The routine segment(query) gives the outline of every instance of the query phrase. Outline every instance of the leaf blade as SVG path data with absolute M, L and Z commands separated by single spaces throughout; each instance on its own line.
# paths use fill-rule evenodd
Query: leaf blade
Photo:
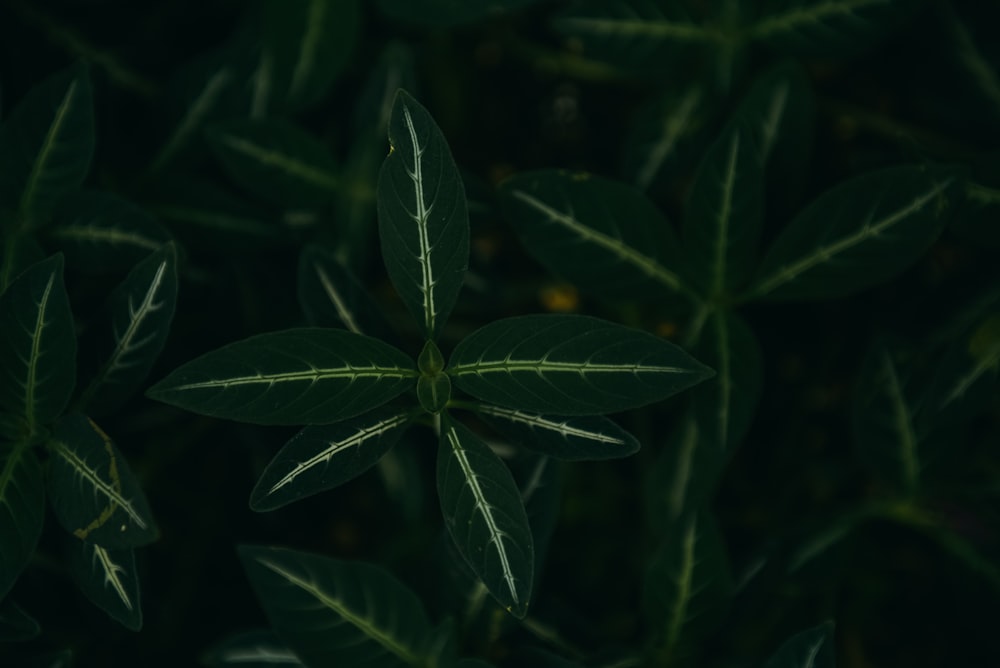
M 0 445 L 0 601 L 6 596 L 33 554 L 42 530 L 45 504 L 43 471 L 40 464 L 27 442 Z
M 142 626 L 142 613 L 140 601 L 140 584 L 133 551 L 129 549 L 110 550 L 90 541 L 75 541 L 69 559 L 69 567 L 79 589 L 90 601 L 128 629 L 138 632 Z

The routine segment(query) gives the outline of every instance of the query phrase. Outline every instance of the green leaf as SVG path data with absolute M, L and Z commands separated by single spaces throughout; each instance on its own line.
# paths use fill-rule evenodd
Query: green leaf
M 526 614 L 532 589 L 534 562 L 532 533 L 518 488 L 506 466 L 477 435 L 444 415 L 437 461 L 437 487 L 446 526 L 461 555 L 497 601 L 509 612 L 520 619 Z
M 157 539 L 158 531 L 147 501 L 138 481 L 112 440 L 93 421 L 81 414 L 70 414 L 58 422 L 47 444 L 50 455 L 48 486 L 50 502 L 55 515 L 64 528 L 78 538 L 115 550 L 143 546 Z
M 392 329 L 386 319 L 356 276 L 330 252 L 316 245 L 306 245 L 299 257 L 297 291 L 300 306 L 312 325 L 326 327 L 339 327 L 358 334 L 365 334 L 384 340 L 392 337 Z
M 91 83 L 85 66 L 78 65 L 52 75 L 30 90 L 0 127 L 0 205 L 16 209 L 27 226 L 36 227 L 44 223 L 61 197 L 81 184 L 89 171 L 95 139 Z
M 382 666 L 419 665 L 426 661 L 431 627 L 420 601 L 413 592 L 384 570 L 369 564 L 343 561 L 281 548 L 240 546 L 239 554 L 253 589 L 278 636 L 309 666 L 341 665 L 374 668 Z
M 763 217 L 763 166 L 760 149 L 756 144 L 753 130 L 737 120 L 728 126 L 720 138 L 708 149 L 695 175 L 688 201 L 683 231 L 685 252 L 691 256 L 688 263 L 702 294 L 711 299 L 721 298 L 746 281 L 754 269 Z
M 686 516 L 672 523 L 646 573 L 643 595 L 644 606 L 648 623 L 656 640 L 657 665 L 668 665 L 689 655 L 723 618 L 733 590 L 732 580 L 721 535 L 707 514 Z
M 435 338 L 440 332 L 457 299 L 468 263 L 469 241 L 469 220 L 464 187 L 446 141 L 429 113 L 406 92 L 400 89 L 394 101 L 389 126 L 390 153 L 380 170 L 377 188 L 377 206 L 382 253 L 390 279 L 427 338 Z
M 833 626 L 832 622 L 827 622 L 816 627 L 801 632 L 789 638 L 765 664 L 763 668 L 835 668 Z
M 265 69 L 270 75 L 266 85 L 278 98 L 281 108 L 295 110 L 312 104 L 324 97 L 349 61 L 360 33 L 360 9 L 358 0 L 339 0 L 332 2 L 325 0 L 265 0 L 263 7 L 263 59 L 267 60 Z
M 625 457 L 633 454 L 640 449 L 640 444 L 634 437 L 609 419 L 597 416 L 565 417 L 549 416 L 486 404 L 478 404 L 474 409 L 479 417 L 510 439 L 512 443 L 547 456 L 566 461 L 600 460 Z
M 24 271 L 0 298 L 0 320 L 4 325 L 0 331 L 0 408 L 25 417 L 30 431 L 55 419 L 67 405 L 75 384 L 76 343 L 74 322 L 63 279 L 63 255 L 54 255 Z
M 378 0 L 379 9 L 387 16 L 397 20 L 436 26 L 451 26 L 485 19 L 489 17 L 517 10 L 538 2 L 540 0 Z
M 0 592 L 0 632 L 0 642 L 11 642 L 31 640 L 40 634 L 41 629 L 37 621 L 28 614 L 10 598 L 3 598 L 4 594 Z
M 124 281 L 114 290 L 109 298 L 110 320 L 100 366 L 81 396 L 80 403 L 92 415 L 102 415 L 113 411 L 132 395 L 147 376 L 166 341 L 176 305 L 178 285 L 176 247 L 171 243 L 134 267 Z
M 875 476 L 884 480 L 906 494 L 913 494 L 917 489 L 921 473 L 920 440 L 914 422 L 914 411 L 907 380 L 884 342 L 878 342 L 868 353 L 860 371 L 854 399 L 853 420 L 854 433 L 861 458 Z
M 338 169 L 334 158 L 319 140 L 295 126 L 280 120 L 255 120 L 239 119 L 213 126 L 208 132 L 209 143 L 229 177 L 249 193 L 279 206 L 308 206 L 320 204 L 331 199 L 338 186 Z
M 139 631 L 142 626 L 139 580 L 133 551 L 129 549 L 107 549 L 94 542 L 75 540 L 69 558 L 69 568 L 80 590 L 92 603 L 103 610 L 111 617 L 130 630 Z
M 519 236 L 525 249 L 549 269 L 583 289 L 605 297 L 634 299 L 644 293 L 658 296 L 664 290 L 686 294 L 688 290 L 679 275 L 680 259 L 678 244 L 672 229 L 657 208 L 640 192 L 626 185 L 586 174 L 575 174 L 553 170 L 520 174 L 506 180 L 501 187 L 501 200 L 506 218 Z
M 483 401 L 526 411 L 564 415 L 593 415 L 631 409 L 664 399 L 709 377 L 714 373 L 675 345 L 648 333 L 587 316 L 567 315 L 534 315 L 502 319 L 482 327 L 462 340 L 453 352 L 447 371 L 459 388 Z
M 69 650 L 62 650 L 36 654 L 18 658 L 21 658 L 18 668 L 70 668 L 73 663 L 73 653 Z
M 153 252 L 159 250 L 171 240 L 170 234 L 147 213 L 136 205 L 108 192 L 85 190 L 76 190 L 65 197 L 56 211 L 53 225 L 45 235 L 65 253 L 70 266 L 94 273 L 127 270 Z
M 277 665 L 299 668 L 304 667 L 296 655 L 269 630 L 252 630 L 233 635 L 213 645 L 201 657 L 201 663 L 211 668 L 222 668 L 226 666 L 238 666 L 242 668 L 266 668 Z
M 2 295 L 17 276 L 29 267 L 45 258 L 45 254 L 33 235 L 29 233 L 11 232 L 0 239 L 0 295 Z M 0 229 L 4 228 L 4 223 L 0 220 Z
M 27 442 L 19 442 L 12 444 L 0 443 L 0 601 L 5 597 L 32 556 L 42 530 L 45 506 L 42 468 Z
M 305 497 L 332 489 L 358 476 L 372 466 L 398 441 L 417 413 L 414 409 L 403 409 L 392 406 L 384 406 L 360 416 L 331 425 L 309 426 L 300 431 L 288 442 L 268 465 L 251 493 L 250 506 L 257 511 L 267 511 L 276 509 Z
M 805 159 L 812 142 L 814 108 L 815 104 L 807 76 L 800 65 L 793 61 L 786 61 L 771 67 L 758 77 L 740 105 L 735 116 L 752 134 L 762 161 L 768 165 L 768 171 L 777 173 L 784 179 L 798 177 L 797 171 L 803 171 L 807 165 Z
M 937 238 L 945 223 L 944 211 L 948 204 L 947 192 L 955 177 L 951 169 L 903 166 L 884 169 L 856 177 L 822 194 L 800 213 L 776 239 L 767 253 L 747 297 L 775 299 L 813 299 L 843 296 L 878 284 L 894 276 L 914 262 Z
M 418 374 L 411 359 L 397 349 L 376 339 L 339 330 L 312 328 L 300 328 L 258 335 L 220 348 L 183 365 L 147 391 L 150 397 L 200 414 L 259 424 L 327 424 L 358 415 L 385 403 L 414 386 Z

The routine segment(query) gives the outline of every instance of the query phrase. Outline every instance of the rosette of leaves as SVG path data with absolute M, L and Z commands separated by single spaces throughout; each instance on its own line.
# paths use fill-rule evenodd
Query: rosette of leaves
M 459 409 L 473 412 L 526 447 L 563 459 L 596 459 L 625 456 L 637 450 L 637 440 L 602 415 L 659 401 L 709 377 L 712 372 L 677 346 L 647 333 L 587 316 L 529 315 L 494 321 L 468 335 L 445 357 L 436 342 L 459 295 L 468 261 L 470 228 L 464 187 L 446 141 L 429 113 L 405 91 L 397 92 L 389 123 L 390 153 L 382 165 L 377 185 L 377 207 L 382 254 L 390 278 L 426 341 L 416 360 L 374 335 L 386 330 L 359 284 L 333 257 L 314 248 L 304 252 L 299 285 L 304 307 L 336 327 L 299 328 L 259 335 L 228 345 L 181 366 L 148 391 L 153 398 L 206 415 L 266 425 L 307 425 L 272 459 L 252 493 L 250 507 L 263 512 L 334 487 L 362 473 L 387 452 L 413 423 L 428 423 L 438 434 L 437 488 L 445 524 L 457 550 L 492 595 L 512 615 L 524 617 L 531 599 L 535 556 L 533 540 L 521 495 L 508 468 L 481 436 L 455 418 Z M 334 657 L 367 665 L 422 664 L 435 651 L 424 611 L 410 591 L 379 569 L 270 548 L 244 547 L 241 553 L 251 581 L 278 634 L 307 665 L 327 665 Z M 336 626 L 337 633 L 317 632 Z

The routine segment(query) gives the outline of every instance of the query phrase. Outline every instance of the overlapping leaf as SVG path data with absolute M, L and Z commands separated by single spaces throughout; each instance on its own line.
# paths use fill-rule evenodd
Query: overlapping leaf
M 81 184 L 89 170 L 94 147 L 94 126 L 92 92 L 89 77 L 85 66 L 75 66 L 52 75 L 30 90 L 0 127 L 0 206 L 16 210 L 27 225 L 35 227 L 44 223 L 61 197 Z
M 398 350 L 376 339 L 340 330 L 311 328 L 301 328 L 258 335 L 223 347 L 182 365 L 148 391 L 152 398 L 201 414 L 260 424 L 327 424 L 358 415 L 387 402 L 415 385 L 418 374 L 411 359 Z
M 89 541 L 74 540 L 69 557 L 69 566 L 75 581 L 82 592 L 88 599 L 114 619 L 130 630 L 137 631 L 142 627 L 139 581 L 133 550 L 129 549 L 107 549 Z
M 178 288 L 176 247 L 171 243 L 134 267 L 124 281 L 109 296 L 110 330 L 104 348 L 108 351 L 96 373 L 82 395 L 81 402 L 92 416 L 105 414 L 115 409 L 135 391 L 146 377 L 165 344 L 176 305 Z
M 212 668 L 219 668 L 227 666 L 238 666 L 242 668 L 268 668 L 277 664 L 293 668 L 303 668 L 304 666 L 295 654 L 269 630 L 254 630 L 236 634 L 215 644 L 202 655 L 201 660 L 203 664 Z
M 41 630 L 38 622 L 29 615 L 9 597 L 4 598 L 0 592 L 0 642 L 23 641 L 32 639 L 38 636 Z
M 67 405 L 75 384 L 76 343 L 74 322 L 63 279 L 63 256 L 55 255 L 30 267 L 17 278 L 0 298 L 0 374 L 0 408 L 23 417 L 31 430 L 56 418 Z
M 532 589 L 534 566 L 534 552 L 532 534 L 518 488 L 507 468 L 482 440 L 465 427 L 443 416 L 437 461 L 437 487 L 446 526 L 461 555 L 497 601 L 513 615 L 520 618 L 526 614 Z
M 144 493 L 126 461 L 108 436 L 94 423 L 84 415 L 70 414 L 58 422 L 47 444 L 50 455 L 48 487 L 52 510 L 63 527 L 79 539 L 91 542 L 113 551 L 146 545 L 157 538 L 158 531 Z
M 426 665 L 431 626 L 417 596 L 383 569 L 368 564 L 342 561 L 280 548 L 241 546 L 238 550 L 251 584 L 273 627 L 281 639 L 309 666 L 343 665 L 370 668 L 409 665 Z
M 44 259 L 45 254 L 33 235 L 29 233 L 16 233 L 12 231 L 0 237 L 0 296 L 20 273 L 32 265 Z M 0 219 L 0 229 L 11 228 L 4 221 Z
M 688 291 L 679 274 L 680 254 L 672 229 L 654 204 L 638 191 L 629 186 L 586 174 L 574 174 L 554 170 L 519 174 L 505 181 L 501 188 L 501 195 L 507 219 L 519 236 L 525 248 L 549 269 L 581 288 L 602 296 L 633 299 L 642 294 L 662 294 L 657 288 L 683 293 Z
M 41 465 L 28 444 L 23 442 L 11 444 L 0 443 L 0 601 L 4 598 L 33 554 L 42 529 L 45 509 L 44 483 Z
M 903 166 L 884 169 L 856 177 L 833 188 L 817 198 L 793 220 L 774 242 L 765 257 L 747 296 L 754 298 L 781 299 L 812 299 L 841 296 L 875 285 L 897 274 L 919 257 L 937 237 L 944 226 L 949 186 L 954 182 L 954 171 L 946 168 Z
M 390 153 L 380 169 L 377 190 L 377 206 L 382 253 L 391 281 L 427 338 L 436 338 L 457 299 L 468 263 L 469 233 L 468 213 L 464 187 L 446 141 L 429 113 L 406 92 L 401 90 L 396 95 L 389 125 Z
M 272 510 L 310 495 L 331 489 L 361 474 L 377 462 L 398 440 L 410 423 L 415 414 L 414 409 L 384 406 L 360 416 L 334 424 L 306 427 L 290 440 L 268 465 L 251 494 L 250 506 L 257 511 Z
M 687 410 L 673 426 L 658 455 L 647 482 L 646 500 L 648 527 L 652 535 L 662 538 L 675 523 L 704 507 L 714 490 L 725 463 L 724 455 L 704 432 L 705 426 L 695 416 L 693 410 Z
M 526 411 L 559 415 L 595 415 L 634 408 L 664 399 L 711 376 L 713 372 L 678 347 L 651 334 L 587 316 L 565 315 L 536 315 L 502 319 L 486 325 L 463 339 L 453 352 L 447 371 L 457 387 L 486 402 Z
M 764 668 L 834 668 L 835 664 L 834 649 L 833 624 L 829 622 L 801 632 L 788 639 L 764 664 Z
M 378 0 L 379 9 L 388 16 L 395 19 L 415 23 L 442 26 L 448 26 L 480 20 L 499 14 L 519 9 L 537 2 L 539 0 Z

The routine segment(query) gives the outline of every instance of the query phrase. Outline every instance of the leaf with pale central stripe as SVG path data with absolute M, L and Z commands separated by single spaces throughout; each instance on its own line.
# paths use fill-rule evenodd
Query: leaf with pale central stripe
M 139 581 L 132 549 L 110 550 L 89 541 L 74 541 L 69 557 L 69 568 L 80 590 L 89 600 L 127 628 L 135 632 L 142 628 Z
M 389 405 L 354 418 L 333 424 L 306 427 L 293 437 L 268 465 L 251 494 L 250 507 L 258 511 L 273 510 L 308 496 L 331 489 L 358 476 L 372 466 L 397 442 L 419 410 L 401 408 Z
M 512 614 L 521 619 L 526 613 L 532 589 L 534 562 L 534 550 L 532 534 L 519 489 L 507 467 L 482 439 L 460 424 L 443 415 L 437 462 L 437 488 L 446 527 L 461 555 L 497 601 Z
M 836 664 L 834 648 L 834 626 L 832 622 L 826 622 L 817 626 L 798 633 L 786 640 L 776 652 L 763 664 L 763 668 L 834 668 Z
M 326 424 L 353 417 L 383 404 L 415 386 L 418 374 L 413 360 L 397 349 L 376 339 L 340 330 L 315 328 L 300 328 L 258 335 L 220 348 L 181 366 L 146 393 L 153 398 L 200 414 L 260 424 Z
M 436 337 L 455 304 L 468 263 L 469 243 L 469 227 L 467 203 L 463 184 L 445 139 L 429 113 L 406 92 L 401 90 L 396 95 L 389 123 L 390 152 L 380 170 L 377 188 L 377 208 L 382 252 L 388 273 L 398 293 L 419 324 L 422 332 L 428 338 Z
M 460 389 L 486 402 L 525 411 L 561 415 L 595 415 L 634 408 L 664 399 L 711 376 L 713 372 L 675 345 L 646 332 L 587 316 L 569 315 L 534 315 L 502 319 L 486 325 L 463 339 L 455 349 L 446 371 Z

